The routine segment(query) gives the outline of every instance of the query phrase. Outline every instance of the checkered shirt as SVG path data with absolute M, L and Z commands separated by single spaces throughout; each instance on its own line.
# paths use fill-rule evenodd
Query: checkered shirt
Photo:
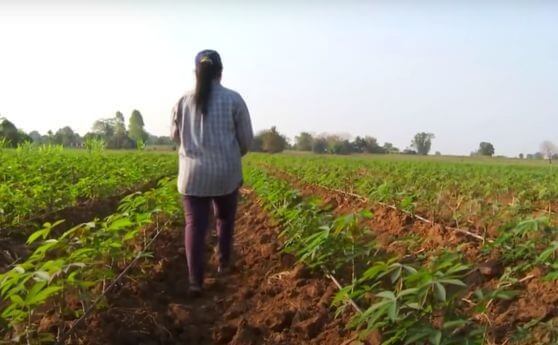
M 179 146 L 179 159 L 178 190 L 181 194 L 195 196 L 219 196 L 231 193 L 242 184 L 242 178 L 241 157 L 247 153 L 253 139 L 253 132 L 248 108 L 240 95 L 236 92 L 226 88 L 215 82 L 212 87 L 209 100 L 207 114 L 203 115 L 196 111 L 193 93 L 187 94 L 181 98 L 173 110 L 171 130 L 171 136 Z

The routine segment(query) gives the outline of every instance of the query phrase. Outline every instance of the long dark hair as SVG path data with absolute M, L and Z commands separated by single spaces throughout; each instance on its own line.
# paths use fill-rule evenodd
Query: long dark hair
M 195 89 L 194 100 L 196 107 L 203 115 L 207 115 L 208 109 L 208 105 L 213 81 L 221 77 L 222 71 L 222 65 L 219 57 L 215 51 L 216 57 L 210 53 L 199 58 L 196 64 L 196 85 Z

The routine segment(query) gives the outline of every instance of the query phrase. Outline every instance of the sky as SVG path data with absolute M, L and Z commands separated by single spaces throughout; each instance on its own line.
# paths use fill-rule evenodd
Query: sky
M 255 130 L 274 127 L 291 138 L 302 131 L 369 135 L 402 148 L 408 147 L 414 134 L 422 131 L 435 133 L 432 150 L 448 154 L 467 154 L 477 149 L 481 141 L 493 142 L 497 154 L 513 156 L 537 151 L 542 140 L 558 141 L 558 2 L 530 0 L 520 1 L 479 0 L 415 1 L 289 1 L 62 1 L 0 0 L 0 114 L 27 132 L 37 130 L 42 133 L 68 125 L 83 135 L 90 130 L 96 119 L 113 117 L 120 110 L 128 118 L 134 108 L 142 111 L 148 132 L 157 135 L 168 135 L 171 110 L 178 98 L 194 86 L 193 59 L 198 51 L 208 48 L 219 51 L 224 65 L 223 84 L 240 92 L 248 104 Z

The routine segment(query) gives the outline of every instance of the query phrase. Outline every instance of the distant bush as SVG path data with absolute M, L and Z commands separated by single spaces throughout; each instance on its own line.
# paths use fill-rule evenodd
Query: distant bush
M 274 125 L 270 130 L 264 130 L 260 132 L 256 135 L 252 144 L 252 151 L 259 152 L 278 153 L 283 151 L 287 148 L 288 144 L 286 137 L 278 132 Z
M 323 154 L 327 153 L 328 145 L 327 140 L 324 138 L 317 138 L 313 140 L 312 149 L 313 152 L 317 154 Z

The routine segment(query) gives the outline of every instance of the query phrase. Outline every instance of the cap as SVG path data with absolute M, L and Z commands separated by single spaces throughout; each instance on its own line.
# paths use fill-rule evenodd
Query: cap
M 196 55 L 195 62 L 196 68 L 200 66 L 203 63 L 208 63 L 222 68 L 222 64 L 220 56 L 216 51 L 212 50 L 203 50 Z

